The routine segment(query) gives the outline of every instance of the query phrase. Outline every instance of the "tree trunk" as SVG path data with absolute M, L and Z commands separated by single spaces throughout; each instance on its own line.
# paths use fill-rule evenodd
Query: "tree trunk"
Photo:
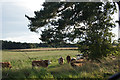
M 119 8 L 118 12 L 119 10 L 119 19 L 118 24 L 119 22 L 118 33 L 118 39 L 120 39 L 120 1 L 118 2 L 117 3 Z

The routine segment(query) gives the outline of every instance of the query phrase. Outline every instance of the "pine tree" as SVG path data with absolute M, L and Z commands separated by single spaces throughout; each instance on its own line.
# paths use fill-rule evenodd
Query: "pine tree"
M 40 40 L 53 46 L 58 46 L 67 42 L 71 42 L 75 43 L 76 40 L 77 45 L 78 43 L 79 49 L 83 54 L 87 55 L 90 59 L 95 60 L 96 60 L 103 57 L 108 55 L 111 51 L 112 44 L 111 43 L 111 38 L 112 36 L 111 29 L 115 27 L 115 25 L 112 18 L 111 19 L 111 15 L 113 15 L 116 9 L 115 3 L 109 2 L 53 2 L 45 2 L 43 5 L 43 9 L 42 9 L 39 11 L 34 11 L 35 15 L 34 17 L 30 17 L 26 15 L 25 16 L 30 20 L 30 24 L 28 26 L 31 31 L 35 32 L 39 32 L 39 29 L 41 29 L 42 33 L 40 37 Z

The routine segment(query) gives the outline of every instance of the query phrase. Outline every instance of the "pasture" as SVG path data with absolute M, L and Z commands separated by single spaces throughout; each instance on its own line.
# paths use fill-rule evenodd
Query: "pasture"
M 78 67 L 74 68 L 69 64 L 67 64 L 66 57 L 68 54 L 73 57 L 75 57 L 75 55 L 79 53 L 77 50 L 52 50 L 34 51 L 16 51 L 6 50 L 2 51 L 2 62 L 11 62 L 12 68 L 10 69 L 6 68 L 2 69 L 2 74 L 3 80 L 19 80 L 23 79 L 28 80 L 32 78 L 37 79 L 46 79 L 44 78 L 56 80 L 60 78 L 64 79 L 66 78 L 79 79 L 88 80 L 89 77 L 89 80 L 94 78 L 95 79 L 103 80 L 108 78 L 112 75 L 118 72 L 119 72 L 119 63 L 120 57 L 118 56 L 117 56 L 113 59 L 109 57 L 106 58 L 102 60 L 102 63 L 92 62 L 86 62 L 82 67 Z M 44 60 L 47 59 L 52 60 L 52 62 L 47 68 L 37 67 L 33 69 L 32 68 L 32 60 Z M 59 59 L 61 55 L 65 60 L 63 61 L 65 61 L 63 65 L 59 65 L 58 62 L 58 57 Z

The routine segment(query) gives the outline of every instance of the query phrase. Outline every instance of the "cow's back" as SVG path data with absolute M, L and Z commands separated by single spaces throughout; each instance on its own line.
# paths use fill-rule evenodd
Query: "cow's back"
M 47 61 L 45 60 L 41 60 L 39 61 L 32 61 L 32 67 L 36 66 L 39 67 L 47 67 L 48 65 Z

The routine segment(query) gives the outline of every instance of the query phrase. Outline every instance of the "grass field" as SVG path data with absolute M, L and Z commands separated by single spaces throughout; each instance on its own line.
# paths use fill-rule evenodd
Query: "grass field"
M 77 50 L 58 50 L 46 51 L 48 50 L 40 51 L 15 51 L 5 50 L 7 51 L 2 51 L 2 61 L 5 62 L 11 62 L 12 65 L 12 69 L 6 69 L 8 68 L 2 69 L 2 74 L 3 80 L 20 80 L 24 78 L 24 79 L 28 80 L 32 78 L 37 79 L 39 78 L 40 80 L 44 78 L 46 78 L 56 80 L 60 78 L 64 79 L 67 78 L 77 79 L 77 78 L 85 80 L 96 79 L 103 80 L 108 78 L 112 75 L 118 72 L 119 72 L 119 66 L 118 66 L 120 58 L 119 56 L 115 56 L 117 57 L 113 59 L 111 58 L 107 58 L 102 60 L 102 63 L 92 62 L 86 62 L 82 67 L 78 67 L 74 68 L 70 66 L 72 65 L 66 63 L 66 59 L 63 65 L 59 65 L 57 59 L 61 56 L 65 59 L 68 54 L 73 57 L 75 57 L 75 55 L 79 53 Z M 52 60 L 52 62 L 47 68 L 37 67 L 39 68 L 32 69 L 32 65 L 31 64 L 32 60 L 44 60 L 47 59 Z

